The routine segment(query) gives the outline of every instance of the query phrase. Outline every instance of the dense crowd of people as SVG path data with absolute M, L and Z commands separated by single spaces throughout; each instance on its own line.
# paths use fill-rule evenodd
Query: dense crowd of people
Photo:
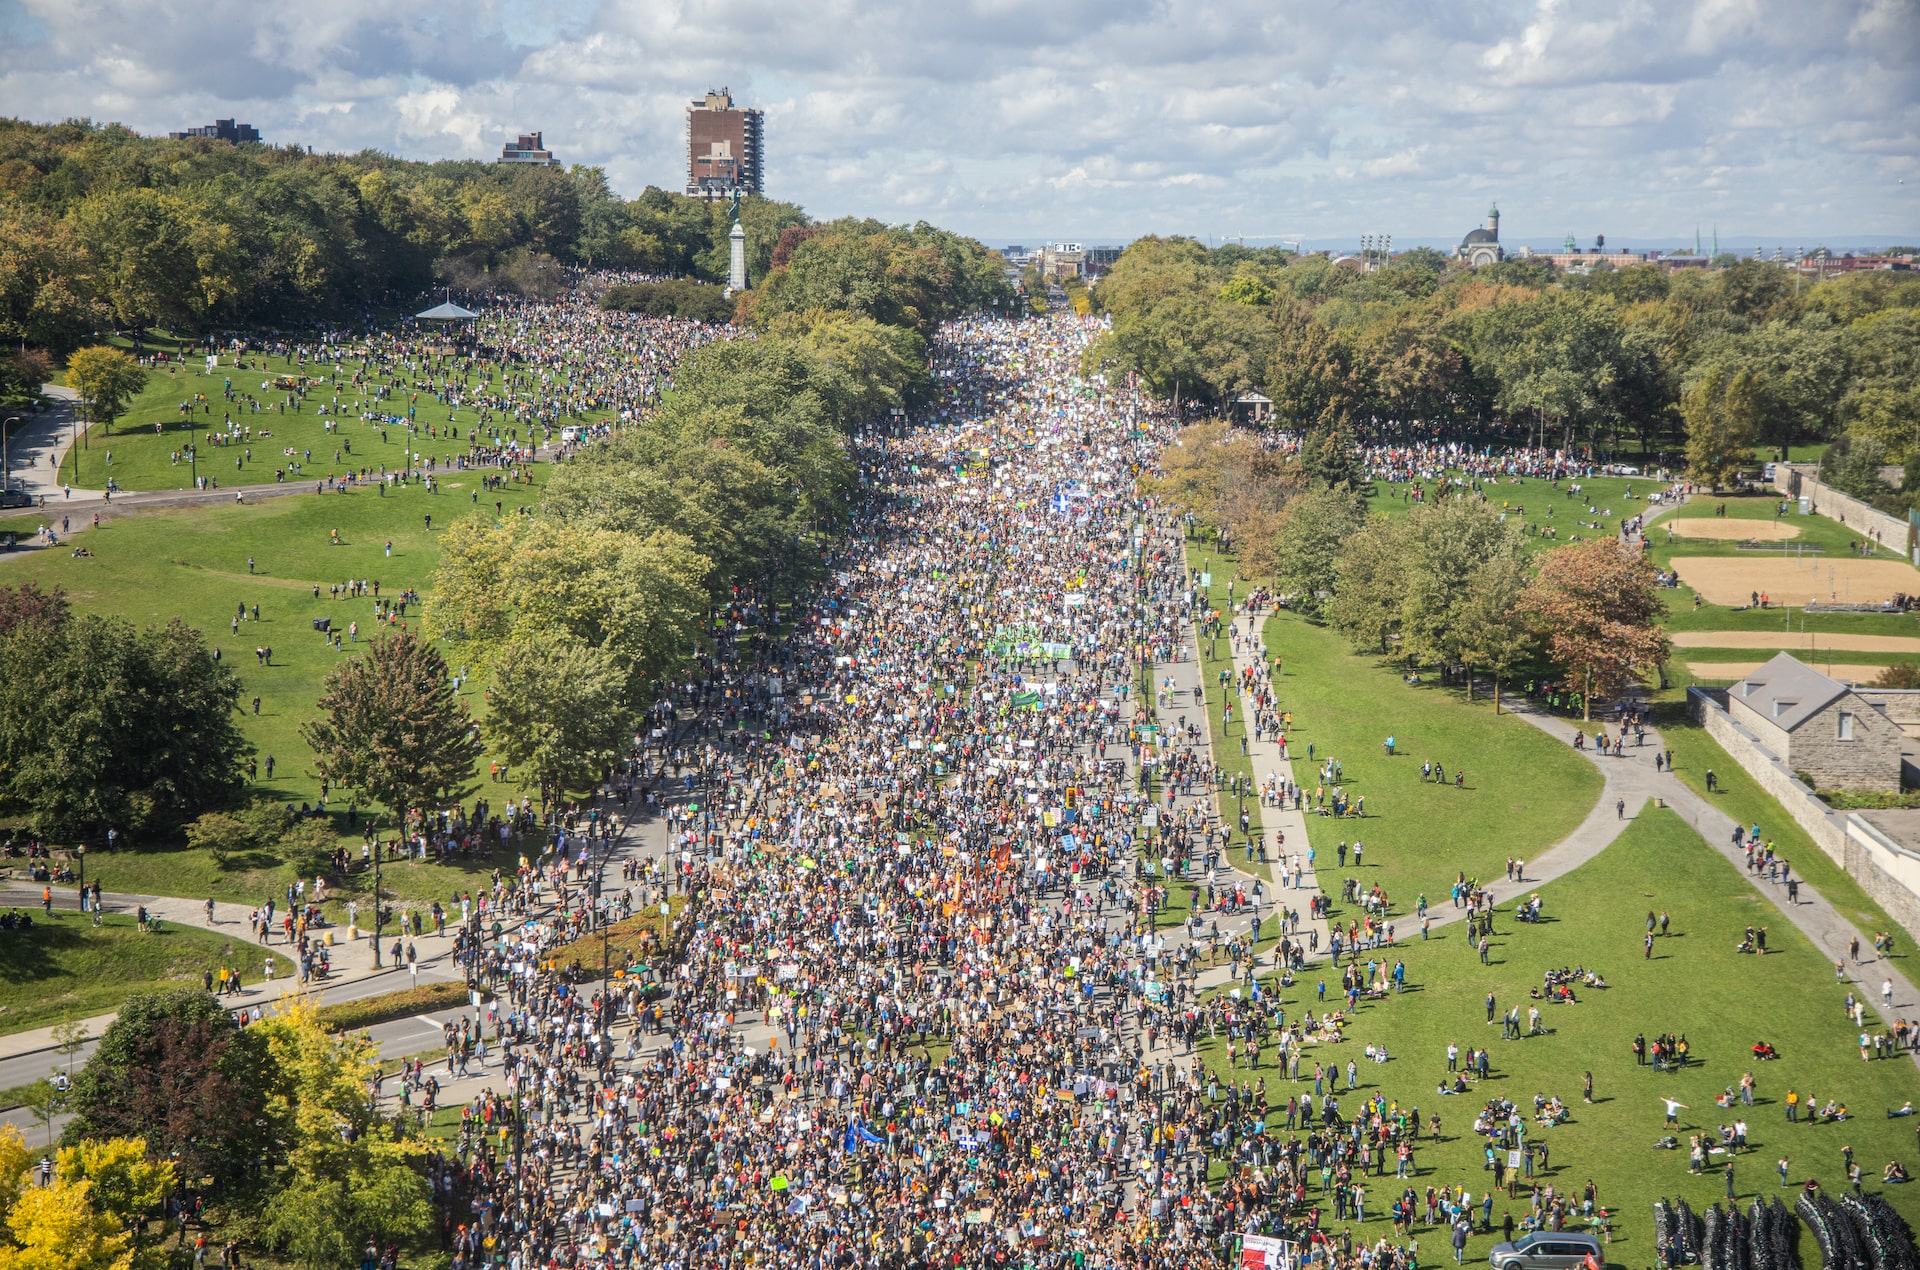
M 473 1216 L 448 1233 L 463 1268 L 503 1253 L 509 1265 L 1002 1264 L 1181 1267 L 1225 1264 L 1243 1232 L 1270 1232 L 1357 1257 L 1321 1227 L 1321 1207 L 1365 1202 L 1352 1178 L 1387 1153 L 1410 1156 L 1419 1126 L 1385 1107 L 1341 1108 L 1338 1086 L 1284 1108 L 1303 1136 L 1269 1134 L 1259 1064 L 1313 1068 L 1310 1045 L 1338 1038 L 1344 1011 L 1287 1019 L 1254 957 L 1259 905 L 1226 862 L 1235 827 L 1214 821 L 1204 732 L 1148 727 L 1156 660 L 1189 656 L 1194 599 L 1174 517 L 1138 497 L 1133 479 L 1168 439 L 1172 420 L 1149 403 L 1076 377 L 1092 324 L 960 322 L 943 329 L 932 352 L 933 402 L 913 422 L 855 438 L 867 496 L 820 593 L 797 607 L 742 593 L 729 615 L 733 632 L 667 693 L 653 719 L 661 766 L 645 768 L 646 805 L 666 810 L 668 849 L 621 865 L 623 912 L 677 899 L 667 981 L 627 978 L 604 1000 L 556 975 L 542 931 L 521 926 L 465 948 L 505 992 L 491 1019 L 502 1079 L 467 1105 L 460 1187 Z M 1235 1084 L 1201 1065 L 1197 1042 L 1224 1034 L 1250 1077 Z M 1285 932 L 1266 967 L 1285 975 L 1301 955 Z M 1388 1266 L 1404 1255 L 1384 1246 L 1367 1259 Z M 1375 974 L 1346 968 L 1356 990 Z M 1230 981 L 1244 992 L 1201 996 Z
M 486 483 L 527 478 L 526 466 L 543 446 L 564 449 L 584 442 L 616 420 L 632 420 L 660 397 L 680 359 L 706 343 L 738 335 L 731 327 L 598 309 L 587 290 L 575 290 L 550 303 L 495 298 L 472 323 L 420 322 L 330 330 L 297 338 L 251 335 L 204 339 L 192 354 L 210 356 L 221 385 L 183 398 L 178 413 L 195 426 L 199 460 L 209 468 L 199 487 L 217 486 L 216 452 L 242 472 L 258 457 L 276 464 L 277 480 L 316 479 L 327 489 L 434 479 L 448 469 L 503 469 Z M 324 420 L 329 439 L 337 442 L 332 456 L 283 445 L 273 437 L 272 418 L 310 410 Z M 141 364 L 178 374 L 183 358 L 141 350 Z M 291 368 L 254 383 L 250 376 L 268 365 L 268 359 Z M 188 460 L 184 446 L 171 456 L 176 466 Z

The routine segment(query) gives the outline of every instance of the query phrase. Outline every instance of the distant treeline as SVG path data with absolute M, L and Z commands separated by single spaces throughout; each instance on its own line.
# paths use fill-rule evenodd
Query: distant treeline
M 193 328 L 345 315 L 412 296 L 436 282 L 533 293 L 558 288 L 564 264 L 725 281 L 729 259 L 727 208 L 651 187 L 630 201 L 613 195 L 601 169 L 530 167 L 471 161 L 411 162 L 373 151 L 344 156 L 201 138 L 144 138 L 120 126 L 77 121 L 48 125 L 0 119 L 0 339 L 65 351 L 102 326 L 153 323 Z M 782 230 L 808 223 L 798 206 L 755 198 L 742 205 L 750 278 L 766 277 Z
M 1817 282 L 1777 263 L 1723 256 L 1710 268 L 1670 272 L 1651 264 L 1561 274 L 1543 260 L 1516 259 L 1475 269 L 1428 249 L 1414 249 L 1365 271 L 1355 262 L 1230 246 L 1212 250 L 1192 240 L 1149 238 L 1133 243 L 1094 290 L 1096 305 L 1112 317 L 1112 331 L 1090 350 L 1089 367 L 1134 372 L 1151 390 L 1224 407 L 1250 387 L 1265 391 L 1282 426 L 1319 429 L 1357 441 L 1461 440 L 1617 449 L 1628 438 L 1654 449 L 1688 447 L 1688 466 L 1703 479 L 1722 479 L 1760 444 L 1777 450 L 1847 436 L 1876 463 L 1920 453 L 1920 274 L 1904 271 L 1854 272 Z

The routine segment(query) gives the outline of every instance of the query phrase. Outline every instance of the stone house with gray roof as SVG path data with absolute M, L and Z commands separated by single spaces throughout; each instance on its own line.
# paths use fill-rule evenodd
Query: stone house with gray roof
M 1816 789 L 1887 791 L 1901 788 L 1903 732 L 1882 708 L 1861 695 L 1851 684 L 1829 677 L 1783 652 L 1737 681 L 1728 691 L 1728 712 L 1791 770 L 1807 774 Z

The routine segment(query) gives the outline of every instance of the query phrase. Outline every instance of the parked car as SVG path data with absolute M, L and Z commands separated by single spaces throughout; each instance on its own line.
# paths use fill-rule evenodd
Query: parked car
M 35 497 L 26 491 L 8 489 L 0 491 L 0 508 L 27 508 L 35 505 Z
M 1542 1232 L 1528 1234 L 1510 1243 L 1500 1243 L 1491 1250 L 1488 1261 L 1494 1270 L 1575 1270 L 1592 1259 L 1593 1264 L 1604 1265 L 1606 1258 L 1596 1237 L 1589 1234 Z

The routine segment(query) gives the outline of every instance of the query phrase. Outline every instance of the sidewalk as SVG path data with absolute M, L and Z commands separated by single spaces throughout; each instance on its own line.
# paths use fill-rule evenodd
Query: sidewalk
M 175 897 L 102 892 L 102 911 L 132 916 L 142 905 L 165 925 L 193 928 L 233 938 L 236 964 L 244 973 L 241 993 L 219 999 L 233 1008 L 270 1004 L 302 991 L 326 991 L 398 975 L 401 980 L 382 984 L 381 991 L 413 986 L 414 978 L 401 966 L 373 967 L 365 931 L 357 942 L 343 943 L 345 927 L 322 928 L 317 934 L 324 941 L 329 931 L 337 933 L 330 975 L 303 986 L 295 973 L 268 982 L 263 976 L 259 957 L 268 950 L 287 957 L 290 947 L 281 934 L 271 944 L 260 945 L 247 929 L 253 906 L 216 902 L 213 923 L 208 922 L 204 902 Z M 57 1045 L 52 1026 L 0 1035 L 0 1086 L 16 1083 L 5 1078 L 5 1065 L 16 1059 L 48 1052 Z M 448 981 L 462 977 L 451 961 L 452 928 L 445 937 L 435 937 L 430 931 L 420 939 L 419 982 Z M 0 886 L 0 905 L 40 910 L 40 885 Z M 71 888 L 54 887 L 57 919 L 63 926 L 87 920 L 78 910 L 77 893 Z M 79 1020 L 95 1039 L 118 1016 L 115 1011 Z M 93 1047 L 89 1046 L 79 1055 L 81 1062 Z
M 1250 726 L 1257 713 L 1253 692 L 1241 690 L 1245 672 L 1254 671 L 1250 687 L 1270 684 L 1260 629 L 1262 615 L 1248 614 L 1252 637 L 1242 638 L 1234 635 L 1233 615 L 1229 614 L 1228 640 L 1232 651 L 1240 738 L 1247 741 L 1247 754 L 1253 767 L 1256 798 L 1271 780 L 1283 783 L 1293 781 L 1293 765 L 1278 743 L 1251 735 Z M 1287 895 L 1287 906 L 1305 905 L 1307 898 L 1324 890 L 1317 872 L 1318 861 L 1310 843 L 1305 812 L 1296 806 L 1281 807 L 1278 800 L 1261 804 L 1261 817 L 1269 847 L 1269 884 L 1276 896 Z M 1316 958 L 1328 955 L 1330 931 L 1327 920 L 1302 912 L 1300 933 L 1312 932 L 1308 939 Z M 1280 884 L 1281 864 L 1290 860 L 1297 864 L 1294 886 L 1283 891 Z
M 59 385 L 45 384 L 40 391 L 57 404 L 46 412 L 23 420 L 24 425 L 9 438 L 7 486 L 44 498 L 49 510 L 58 502 L 66 501 L 59 479 L 59 467 L 73 443 L 78 394 L 71 389 Z M 100 491 L 76 491 L 82 502 L 99 501 Z
M 1766 885 L 1745 870 L 1745 852 L 1732 846 L 1736 822 L 1668 771 L 1654 771 L 1653 759 L 1665 746 L 1655 730 L 1648 729 L 1648 745 L 1632 747 L 1621 757 L 1601 757 L 1589 749 L 1581 752 L 1607 775 L 1608 789 L 1594 815 L 1604 815 L 1615 790 L 1640 791 L 1639 799 L 1627 796 L 1629 812 L 1634 813 L 1647 798 L 1658 796 L 1791 921 L 1816 946 L 1837 963 L 1845 961 L 1849 943 L 1857 938 L 1862 948 L 1871 950 L 1871 940 L 1856 930 L 1813 885 L 1801 878 L 1797 889 L 1798 903 L 1788 901 L 1785 884 Z M 1845 966 L 1846 977 L 1877 1012 L 1887 1014 L 1878 1005 L 1882 983 L 1891 978 L 1894 988 L 1893 1018 L 1920 1014 L 1920 996 L 1909 977 L 1888 960 L 1869 951 L 1860 962 Z M 1552 716 L 1527 703 L 1512 712 L 1569 745 L 1575 732 L 1593 725 Z M 1590 816 L 1573 837 L 1588 829 L 1595 817 Z M 1919 1065 L 1920 1053 L 1909 1053 Z

